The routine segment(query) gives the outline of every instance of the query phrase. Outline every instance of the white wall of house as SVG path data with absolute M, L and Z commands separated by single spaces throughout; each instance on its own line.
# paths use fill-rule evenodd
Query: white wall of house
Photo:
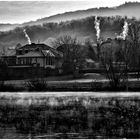
M 52 68 L 56 68 L 55 57 L 45 57 L 45 61 L 44 66 L 45 68 L 49 67 Z
M 42 60 L 46 58 L 31 57 L 21 57 L 17 59 L 17 64 L 22 65 L 26 65 L 39 64 L 40 67 L 43 67 L 44 66 L 44 62 L 43 61 L 45 60 Z
M 18 57 L 17 64 L 22 65 L 30 65 L 34 64 L 37 65 L 37 64 L 41 67 L 43 67 L 48 68 L 46 67 L 54 68 L 59 67 L 57 66 L 62 64 L 58 62 L 60 61 L 58 61 L 54 58 L 56 57 L 20 57 L 19 59 Z
M 36 63 L 40 65 L 40 67 L 44 67 L 43 59 L 45 58 L 37 58 L 36 61 Z

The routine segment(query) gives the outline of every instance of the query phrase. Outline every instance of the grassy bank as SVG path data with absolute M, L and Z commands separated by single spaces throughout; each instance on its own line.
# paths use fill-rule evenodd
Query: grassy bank
M 13 80 L 5 81 L 4 84 L 0 84 L 0 91 L 14 91 L 12 92 L 19 91 L 60 91 L 140 91 L 140 82 L 138 78 L 130 77 L 129 80 L 128 84 L 127 84 L 124 82 L 120 83 L 119 87 L 115 88 L 111 87 L 111 86 L 108 79 L 105 78 L 104 75 L 99 74 L 95 73 L 87 73 L 85 74 L 79 75 L 79 77 L 75 78 L 71 75 L 63 76 L 58 76 L 43 78 L 30 79 L 20 80 Z
M 108 81 L 105 80 L 105 81 L 86 79 L 79 80 L 61 81 L 47 81 L 44 79 L 30 79 L 32 80 L 20 81 L 10 81 L 10 84 L 5 83 L 5 84 L 0 85 L 0 91 L 6 91 L 13 92 L 17 91 L 21 92 L 30 91 L 37 91 L 35 92 L 42 91 L 109 91 L 140 91 L 140 81 L 136 79 L 136 80 L 131 81 L 131 80 L 128 82 L 127 87 L 123 84 L 116 88 L 114 88 L 110 86 Z

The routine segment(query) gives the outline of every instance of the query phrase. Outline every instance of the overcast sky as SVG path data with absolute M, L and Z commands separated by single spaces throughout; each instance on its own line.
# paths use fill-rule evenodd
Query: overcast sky
M 64 0 L 62 1 L 58 0 L 50 1 L 52 0 L 42 1 L 14 1 L 10 0 L 12 1 L 0 1 L 0 23 L 21 23 L 29 21 L 34 20 L 41 18 L 50 16 L 55 14 L 78 10 L 87 9 L 97 7 L 107 7 L 105 6 L 112 7 L 117 6 L 125 2 L 126 1 L 136 1 L 140 2 L 140 0 L 82 0 L 84 1 L 76 0 L 70 0 L 72 1 Z

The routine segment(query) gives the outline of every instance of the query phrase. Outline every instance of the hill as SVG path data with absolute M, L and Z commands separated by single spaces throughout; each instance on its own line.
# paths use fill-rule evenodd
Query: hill
M 26 23 L 26 25 L 41 24 L 45 22 L 58 22 L 71 20 L 85 18 L 91 16 L 109 16 L 107 17 L 112 16 L 116 16 L 118 15 L 124 17 L 122 16 L 127 16 L 129 18 L 136 17 L 138 20 L 140 17 L 140 3 L 136 2 L 128 2 L 130 3 L 126 3 L 117 7 L 113 7 L 111 8 L 107 7 L 95 8 L 85 10 L 81 10 L 72 12 L 68 12 L 61 14 L 56 15 L 45 18 L 39 19 L 37 21 Z
M 92 16 L 115 16 L 117 15 L 122 16 L 126 16 L 130 18 L 135 17 L 138 19 L 140 19 L 140 3 L 136 2 L 128 2 L 130 3 L 126 3 L 117 7 L 107 8 L 109 7 L 94 8 L 85 10 L 81 10 L 72 12 L 67 12 L 62 14 L 58 14 L 53 16 L 47 17 L 40 19 L 39 19 L 35 21 L 31 21 L 26 23 L 13 25 L 14 24 L 5 25 L 5 26 L 0 24 L 0 31 L 5 31 L 14 29 L 16 27 L 22 27 L 26 26 L 41 25 L 45 23 L 56 22 L 58 22 L 56 23 L 67 21 L 80 19 Z
M 96 32 L 94 27 L 94 23 L 95 17 L 93 16 L 85 18 L 82 19 L 69 21 L 58 23 L 48 23 L 41 25 L 27 26 L 23 28 L 21 26 L 19 29 L 19 27 L 13 30 L 5 32 L 0 32 L 0 48 L 2 51 L 2 48 L 14 47 L 19 43 L 22 45 L 24 45 L 28 43 L 28 42 L 23 31 L 24 28 L 26 28 L 26 31 L 29 36 L 31 40 L 31 42 L 38 43 L 38 42 L 43 43 L 50 45 L 51 45 L 51 42 L 56 38 L 60 36 L 67 35 L 69 35 L 73 37 L 77 37 L 77 39 L 82 43 L 86 43 L 84 42 L 88 39 L 95 43 L 96 39 Z M 115 17 L 100 17 L 100 22 L 101 22 L 100 26 L 101 30 L 101 38 L 105 39 L 109 37 L 114 37 L 116 36 L 115 33 L 120 33 L 124 23 L 124 18 L 120 17 L 121 16 L 117 16 Z M 127 19 L 130 20 L 132 19 Z

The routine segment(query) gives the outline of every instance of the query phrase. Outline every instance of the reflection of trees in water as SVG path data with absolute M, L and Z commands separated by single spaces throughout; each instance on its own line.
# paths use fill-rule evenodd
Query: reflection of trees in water
M 82 97 L 78 97 L 53 97 L 35 98 L 35 103 L 33 98 L 31 98 L 32 103 L 23 106 L 15 103 L 20 99 L 4 98 L 1 100 L 5 100 L 5 103 L 0 102 L 0 123 L 3 127 L 1 133 L 5 133 L 7 128 L 16 129 L 17 133 L 25 136 L 26 137 L 30 135 L 33 138 L 43 135 L 47 136 L 52 135 L 52 138 L 66 138 L 77 137 L 98 138 L 98 137 L 105 138 L 139 138 L 139 134 L 140 126 L 139 128 L 140 120 L 140 114 L 139 105 L 140 107 L 139 99 L 133 98 L 128 99 L 126 98 L 102 98 Z M 50 99 L 52 102 L 52 99 L 58 103 L 54 105 L 48 103 Z M 42 100 L 42 103 L 36 100 Z M 65 100 L 66 102 L 62 101 Z M 27 98 L 24 99 L 27 100 Z

